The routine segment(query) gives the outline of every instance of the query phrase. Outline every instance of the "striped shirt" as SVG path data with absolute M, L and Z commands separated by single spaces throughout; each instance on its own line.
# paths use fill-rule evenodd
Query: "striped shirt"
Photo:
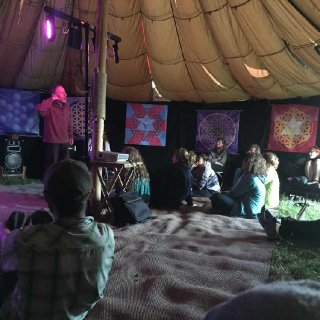
M 95 222 L 92 216 L 75 219 L 61 219 L 51 224 L 37 225 L 14 231 L 8 237 L 3 247 L 1 264 L 3 271 L 16 271 L 18 276 L 17 284 L 13 293 L 6 301 L 2 307 L 0 313 L 1 319 L 30 319 L 34 320 L 43 319 L 49 320 L 78 319 L 84 319 L 89 310 L 103 297 L 103 292 L 106 286 L 109 272 L 113 263 L 115 243 L 112 229 L 105 224 Z

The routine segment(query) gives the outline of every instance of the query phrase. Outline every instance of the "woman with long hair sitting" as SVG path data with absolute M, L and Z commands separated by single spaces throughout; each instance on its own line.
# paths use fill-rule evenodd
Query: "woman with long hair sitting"
M 237 183 L 230 192 L 214 193 L 211 200 L 214 213 L 232 216 L 248 218 L 255 218 L 260 213 L 265 201 L 265 192 L 266 194 L 265 185 L 266 163 L 264 158 L 259 154 L 253 153 L 249 153 L 244 156 L 242 166 L 243 174 L 239 179 Z
M 190 155 L 187 149 L 183 148 L 175 149 L 172 159 L 172 163 L 166 173 L 161 180 L 161 183 L 158 184 L 157 188 L 153 188 L 152 190 L 158 190 L 155 192 L 152 191 L 151 198 L 151 206 L 161 209 L 179 209 L 183 203 L 181 202 L 186 201 L 188 206 L 193 206 L 192 191 L 192 181 L 193 179 L 191 171 L 191 166 Z
M 266 152 L 262 154 L 263 157 L 266 161 L 266 183 L 265 185 L 266 191 L 265 206 L 268 208 L 276 208 L 279 206 L 279 202 L 280 184 L 278 174 L 276 170 L 277 170 L 279 164 L 279 160 L 278 158 L 274 153 L 270 152 Z
M 146 167 L 142 156 L 138 149 L 131 146 L 125 146 L 121 152 L 129 155 L 128 161 L 134 165 L 133 172 L 132 176 L 129 183 L 127 187 L 127 191 L 134 191 L 138 193 L 142 197 L 145 202 L 148 202 L 150 197 L 150 178 L 149 173 Z M 125 170 L 124 175 L 129 174 L 129 172 Z

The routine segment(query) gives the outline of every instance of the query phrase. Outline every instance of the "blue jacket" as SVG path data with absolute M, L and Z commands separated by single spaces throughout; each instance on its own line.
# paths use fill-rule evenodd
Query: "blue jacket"
M 261 212 L 261 209 L 265 202 L 265 192 L 266 194 L 265 186 L 266 178 L 262 176 L 257 176 L 251 173 L 245 173 L 239 180 L 235 187 L 230 191 L 229 195 L 235 200 L 235 204 L 233 206 L 231 210 L 231 216 L 240 216 L 248 218 L 255 218 L 257 214 Z

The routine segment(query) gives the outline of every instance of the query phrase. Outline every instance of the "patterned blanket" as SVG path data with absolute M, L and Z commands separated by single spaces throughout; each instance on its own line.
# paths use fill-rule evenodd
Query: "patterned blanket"
M 208 202 L 202 199 L 197 207 L 182 212 L 153 210 L 153 219 L 145 223 L 121 228 L 114 230 L 116 239 L 116 252 L 115 259 L 106 290 L 106 297 L 94 307 L 89 314 L 88 319 L 93 320 L 118 319 L 148 319 L 152 320 L 163 319 L 203 319 L 210 308 L 233 297 L 243 291 L 267 281 L 271 256 L 272 244 L 266 240 L 265 234 L 257 221 L 226 217 L 204 213 L 210 211 Z

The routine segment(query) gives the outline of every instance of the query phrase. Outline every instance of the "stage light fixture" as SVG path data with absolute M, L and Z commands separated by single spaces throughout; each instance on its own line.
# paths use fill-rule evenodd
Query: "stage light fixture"
M 48 12 L 46 14 L 45 26 L 46 36 L 49 41 L 53 41 L 55 37 L 55 19 L 53 14 Z
M 316 48 L 314 48 L 318 55 L 320 55 L 320 45 L 318 44 L 316 44 L 315 47 Z

